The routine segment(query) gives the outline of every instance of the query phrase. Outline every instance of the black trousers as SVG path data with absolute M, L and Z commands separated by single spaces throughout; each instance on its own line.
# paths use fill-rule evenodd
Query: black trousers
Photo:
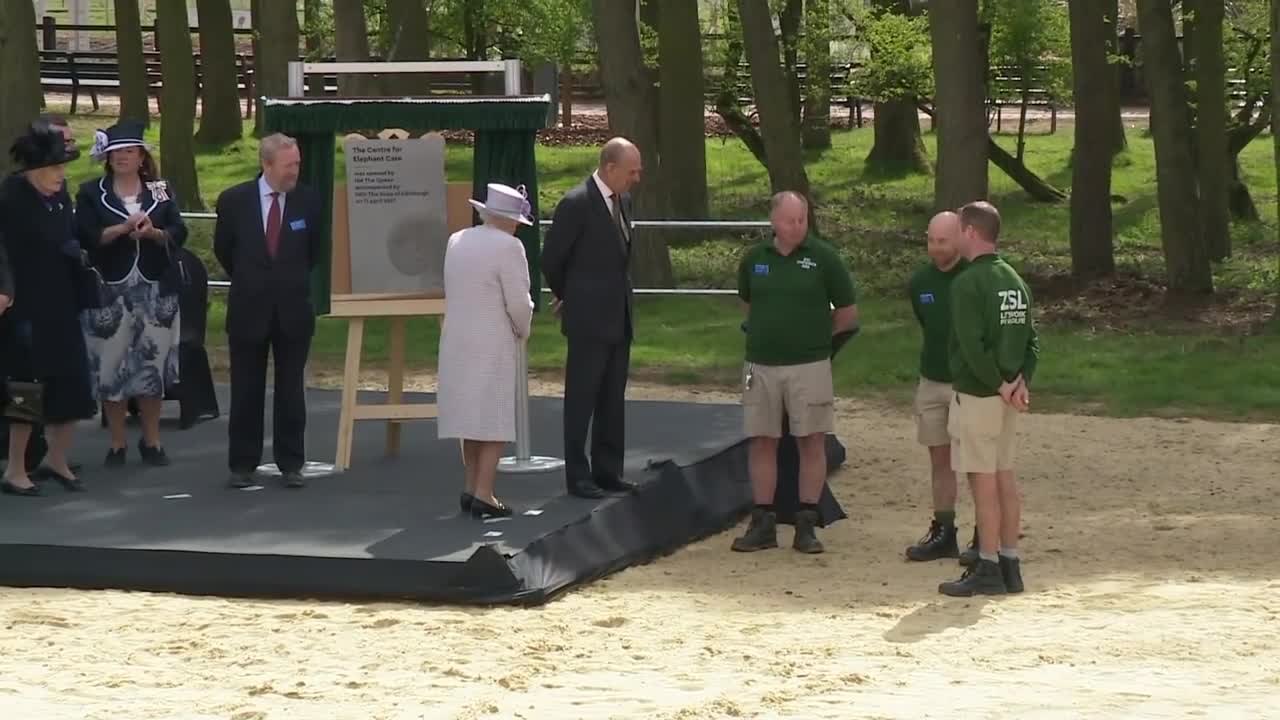
M 568 342 L 563 418 L 567 483 L 588 481 L 597 478 L 621 478 L 625 448 L 625 390 L 629 371 L 630 343 L 626 341 L 611 343 L 590 339 L 569 337 Z M 591 426 L 590 464 L 586 452 L 587 430 Z
M 251 473 L 261 464 L 264 444 L 264 414 L 268 350 L 274 359 L 273 448 L 274 459 L 281 472 L 296 472 L 301 470 L 305 462 L 306 405 L 305 400 L 305 367 L 311 341 L 309 337 L 300 338 L 286 337 L 277 319 L 273 320 L 270 337 L 261 341 L 245 341 L 232 338 L 229 342 L 231 389 L 231 401 L 229 425 L 229 467 L 232 472 Z

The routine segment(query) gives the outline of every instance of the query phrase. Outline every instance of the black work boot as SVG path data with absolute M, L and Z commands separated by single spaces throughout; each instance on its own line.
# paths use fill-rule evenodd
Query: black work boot
M 811 510 L 801 510 L 796 513 L 794 524 L 795 530 L 793 542 L 793 549 L 799 552 L 811 554 L 817 554 L 824 552 L 824 546 L 816 537 L 816 528 L 819 521 L 818 512 Z
M 910 546 L 906 549 L 906 555 L 909 560 L 916 561 L 931 561 L 944 558 L 955 558 L 959 557 L 957 538 L 957 531 L 954 526 L 944 527 L 936 519 L 931 522 L 930 530 L 917 544 Z
M 994 595 L 1005 594 L 1007 590 L 1001 571 L 1000 565 L 996 562 L 979 558 L 975 564 L 967 568 L 958 581 L 946 582 L 939 585 L 939 592 L 952 597 L 969 597 L 975 595 Z
M 744 534 L 733 541 L 731 549 L 738 552 L 751 552 L 778 547 L 776 528 L 776 514 L 756 507 L 752 512 L 750 522 Z
M 960 553 L 959 558 L 959 565 L 966 567 L 972 566 L 977 560 L 979 556 L 978 543 L 978 531 L 975 525 L 971 542 L 964 552 Z
M 1012 558 L 1001 555 L 999 558 L 999 564 L 1005 585 L 1008 593 L 1020 593 L 1024 591 L 1024 586 L 1020 569 L 1020 558 Z

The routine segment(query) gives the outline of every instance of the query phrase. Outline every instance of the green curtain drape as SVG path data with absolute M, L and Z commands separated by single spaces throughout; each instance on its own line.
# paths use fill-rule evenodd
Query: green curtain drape
M 535 221 L 540 218 L 535 148 L 536 132 L 528 130 L 477 130 L 473 155 L 473 198 L 483 202 L 486 196 L 488 183 L 499 183 L 517 188 L 523 185 L 531 205 Z M 540 263 L 540 226 L 536 223 L 532 226 L 521 226 L 517 233 L 524 246 L 528 262 L 535 311 L 541 308 Z
M 473 197 L 483 200 L 488 182 L 526 186 L 535 217 L 539 214 L 535 150 L 537 130 L 546 126 L 549 97 L 382 100 L 334 100 L 268 99 L 264 104 L 264 131 L 281 132 L 297 139 L 302 156 L 301 181 L 319 193 L 322 205 L 323 256 L 312 277 L 312 300 L 318 316 L 330 312 L 332 204 L 335 168 L 336 134 L 356 129 L 397 127 L 412 131 L 467 129 L 476 131 L 473 153 Z M 535 308 L 540 308 L 540 231 L 536 225 L 518 232 L 528 255 Z

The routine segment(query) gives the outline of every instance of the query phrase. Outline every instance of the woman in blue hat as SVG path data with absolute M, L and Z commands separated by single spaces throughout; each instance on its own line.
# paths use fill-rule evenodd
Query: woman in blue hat
M 160 177 L 144 139 L 142 123 L 122 122 L 96 134 L 91 157 L 105 161 L 104 176 L 82 183 L 77 196 L 76 235 L 108 286 L 105 306 L 83 314 L 83 322 L 97 398 L 102 402 L 111 437 L 106 466 L 118 466 L 126 463 L 126 420 L 128 400 L 136 400 L 142 421 L 142 437 L 137 445 L 142 462 L 160 467 L 169 463 L 159 438 L 159 416 L 166 389 L 178 382 L 180 320 L 178 295 L 180 270 L 174 261 L 188 234 L 171 187 Z

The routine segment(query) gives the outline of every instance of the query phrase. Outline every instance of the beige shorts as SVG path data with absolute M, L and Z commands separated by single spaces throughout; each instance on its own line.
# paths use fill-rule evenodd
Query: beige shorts
M 962 473 L 992 473 L 1013 469 L 1015 459 L 1016 429 L 1018 411 L 1006 404 L 1000 396 L 980 397 L 955 392 L 950 405 L 948 429 L 951 436 L 951 461 L 954 471 Z
M 747 363 L 744 369 L 744 389 L 743 398 L 745 434 L 750 437 L 781 437 L 784 410 L 789 419 L 791 436 L 801 437 L 818 433 L 834 433 L 833 385 L 830 359 L 805 364 L 784 366 L 769 366 Z
M 917 438 L 922 445 L 933 447 L 950 445 L 951 439 L 948 428 L 949 411 L 954 393 L 950 384 L 938 382 L 921 377 L 918 383 L 914 404 L 917 427 Z

